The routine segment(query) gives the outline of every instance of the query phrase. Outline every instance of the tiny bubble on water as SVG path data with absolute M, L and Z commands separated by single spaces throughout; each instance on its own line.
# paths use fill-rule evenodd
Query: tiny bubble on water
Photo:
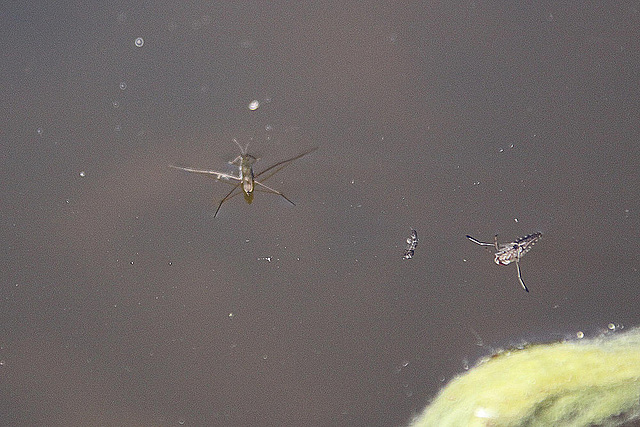
M 135 39 L 134 43 L 136 47 L 142 47 L 144 44 L 144 39 L 141 37 L 139 37 Z
M 81 171 L 79 174 L 80 177 L 84 177 L 86 176 L 86 172 L 85 171 Z
M 37 128 L 36 132 L 37 132 L 38 135 L 42 135 L 43 133 L 43 129 L 41 128 Z
M 268 357 L 266 354 L 262 356 L 263 361 L 264 360 L 267 360 L 267 356 Z
M 124 82 L 120 82 L 119 87 L 121 90 L 125 90 L 127 88 L 127 84 Z
M 252 100 L 248 107 L 250 109 L 248 110 L 254 111 L 258 109 L 260 104 L 258 100 Z
M 112 105 L 114 108 L 118 108 L 119 107 L 119 103 L 118 101 L 114 101 L 113 100 Z

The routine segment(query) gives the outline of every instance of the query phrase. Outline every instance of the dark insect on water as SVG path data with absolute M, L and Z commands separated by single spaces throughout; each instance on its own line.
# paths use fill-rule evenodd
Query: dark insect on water
M 247 153 L 248 145 L 243 148 L 234 138 L 234 141 L 239 148 L 241 153 L 234 160 L 228 163 L 238 167 L 238 176 L 213 170 L 191 168 L 169 165 L 172 168 L 182 170 L 187 172 L 208 175 L 222 182 L 232 185 L 233 187 L 219 203 L 214 215 L 216 217 L 223 203 L 239 194 L 243 194 L 246 202 L 252 204 L 254 189 L 258 187 L 266 192 L 278 195 L 293 205 L 296 204 L 282 193 L 264 184 L 263 181 L 274 175 L 292 162 L 316 150 L 317 146 L 294 157 L 279 162 L 254 175 L 253 166 L 259 159 Z M 255 178 L 265 176 L 259 181 Z
M 411 235 L 406 240 L 407 245 L 405 249 L 403 258 L 406 259 L 411 259 L 414 255 L 418 242 L 418 238 L 416 230 L 412 229 L 411 230 Z
M 522 278 L 519 262 L 522 257 L 526 254 L 541 237 L 543 233 L 536 232 L 517 239 L 511 243 L 503 244 L 498 244 L 497 239 L 497 235 L 494 236 L 494 243 L 482 242 L 469 235 L 465 235 L 468 239 L 477 244 L 483 246 L 494 246 L 496 251 L 494 260 L 497 265 L 507 265 L 515 261 L 517 268 L 518 278 L 521 285 L 526 292 L 529 292 Z

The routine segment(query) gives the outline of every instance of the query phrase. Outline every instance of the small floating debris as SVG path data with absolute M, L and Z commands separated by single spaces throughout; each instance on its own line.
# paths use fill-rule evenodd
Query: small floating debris
M 412 229 L 411 230 L 411 235 L 406 240 L 407 245 L 404 252 L 403 259 L 409 259 L 413 258 L 418 242 L 418 236 L 416 230 Z

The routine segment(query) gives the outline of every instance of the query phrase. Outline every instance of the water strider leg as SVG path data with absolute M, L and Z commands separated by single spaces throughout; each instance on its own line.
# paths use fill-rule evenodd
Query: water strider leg
M 482 246 L 494 246 L 494 244 L 490 243 L 482 242 L 476 239 L 469 235 L 466 235 L 466 239 L 467 238 L 474 243 L 475 243 Z
M 238 184 L 229 192 L 225 195 L 225 196 L 220 202 L 214 214 L 214 218 L 216 217 L 223 203 L 234 196 L 232 196 L 232 193 L 242 185 L 240 184 L 242 183 Z M 238 194 L 240 193 L 235 193 Z
M 279 168 L 273 172 L 262 178 L 262 182 L 269 178 L 276 173 L 286 166 L 288 166 L 290 163 L 315 151 L 319 148 L 315 147 L 298 155 L 289 159 L 278 162 L 275 164 L 262 171 L 254 177 L 259 177 L 264 174 L 274 169 L 275 168 Z
M 520 283 L 523 288 L 526 292 L 530 292 L 529 291 L 524 282 L 521 275 L 521 272 L 519 264 L 519 260 L 520 259 L 516 258 L 516 262 L 518 277 Z
M 255 184 L 259 185 L 273 193 L 281 196 L 290 203 L 295 206 L 295 203 L 288 198 L 282 193 L 256 180 L 254 180 Z

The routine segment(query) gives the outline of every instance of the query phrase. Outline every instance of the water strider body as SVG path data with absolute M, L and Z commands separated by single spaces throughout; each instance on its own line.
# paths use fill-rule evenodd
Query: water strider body
M 270 171 L 272 172 L 264 177 L 263 181 L 274 175 L 293 161 L 298 159 L 316 150 L 317 146 L 294 157 L 277 163 L 267 168 L 258 174 L 254 174 L 253 166 L 259 159 L 247 153 L 248 146 L 243 148 L 235 139 L 233 140 L 240 149 L 241 153 L 234 160 L 228 163 L 238 166 L 238 176 L 212 170 L 199 169 L 169 165 L 169 167 L 193 173 L 209 175 L 220 181 L 234 186 L 219 203 L 214 215 L 215 218 L 223 203 L 241 193 L 243 194 L 246 202 L 251 205 L 253 199 L 254 191 L 258 186 L 266 191 L 280 196 L 293 205 L 296 204 L 288 198 L 282 193 L 266 185 L 262 182 L 255 179 Z M 240 192 L 235 191 L 240 188 Z
M 526 292 L 529 292 L 522 278 L 519 263 L 520 258 L 530 250 L 533 246 L 541 237 L 543 233 L 536 232 L 517 239 L 511 243 L 503 244 L 498 244 L 497 239 L 497 235 L 494 236 L 494 243 L 481 242 L 469 235 L 465 235 L 468 239 L 477 244 L 483 246 L 491 246 L 495 247 L 496 251 L 494 260 L 497 265 L 507 265 L 515 261 L 517 268 L 518 278 L 521 285 Z

